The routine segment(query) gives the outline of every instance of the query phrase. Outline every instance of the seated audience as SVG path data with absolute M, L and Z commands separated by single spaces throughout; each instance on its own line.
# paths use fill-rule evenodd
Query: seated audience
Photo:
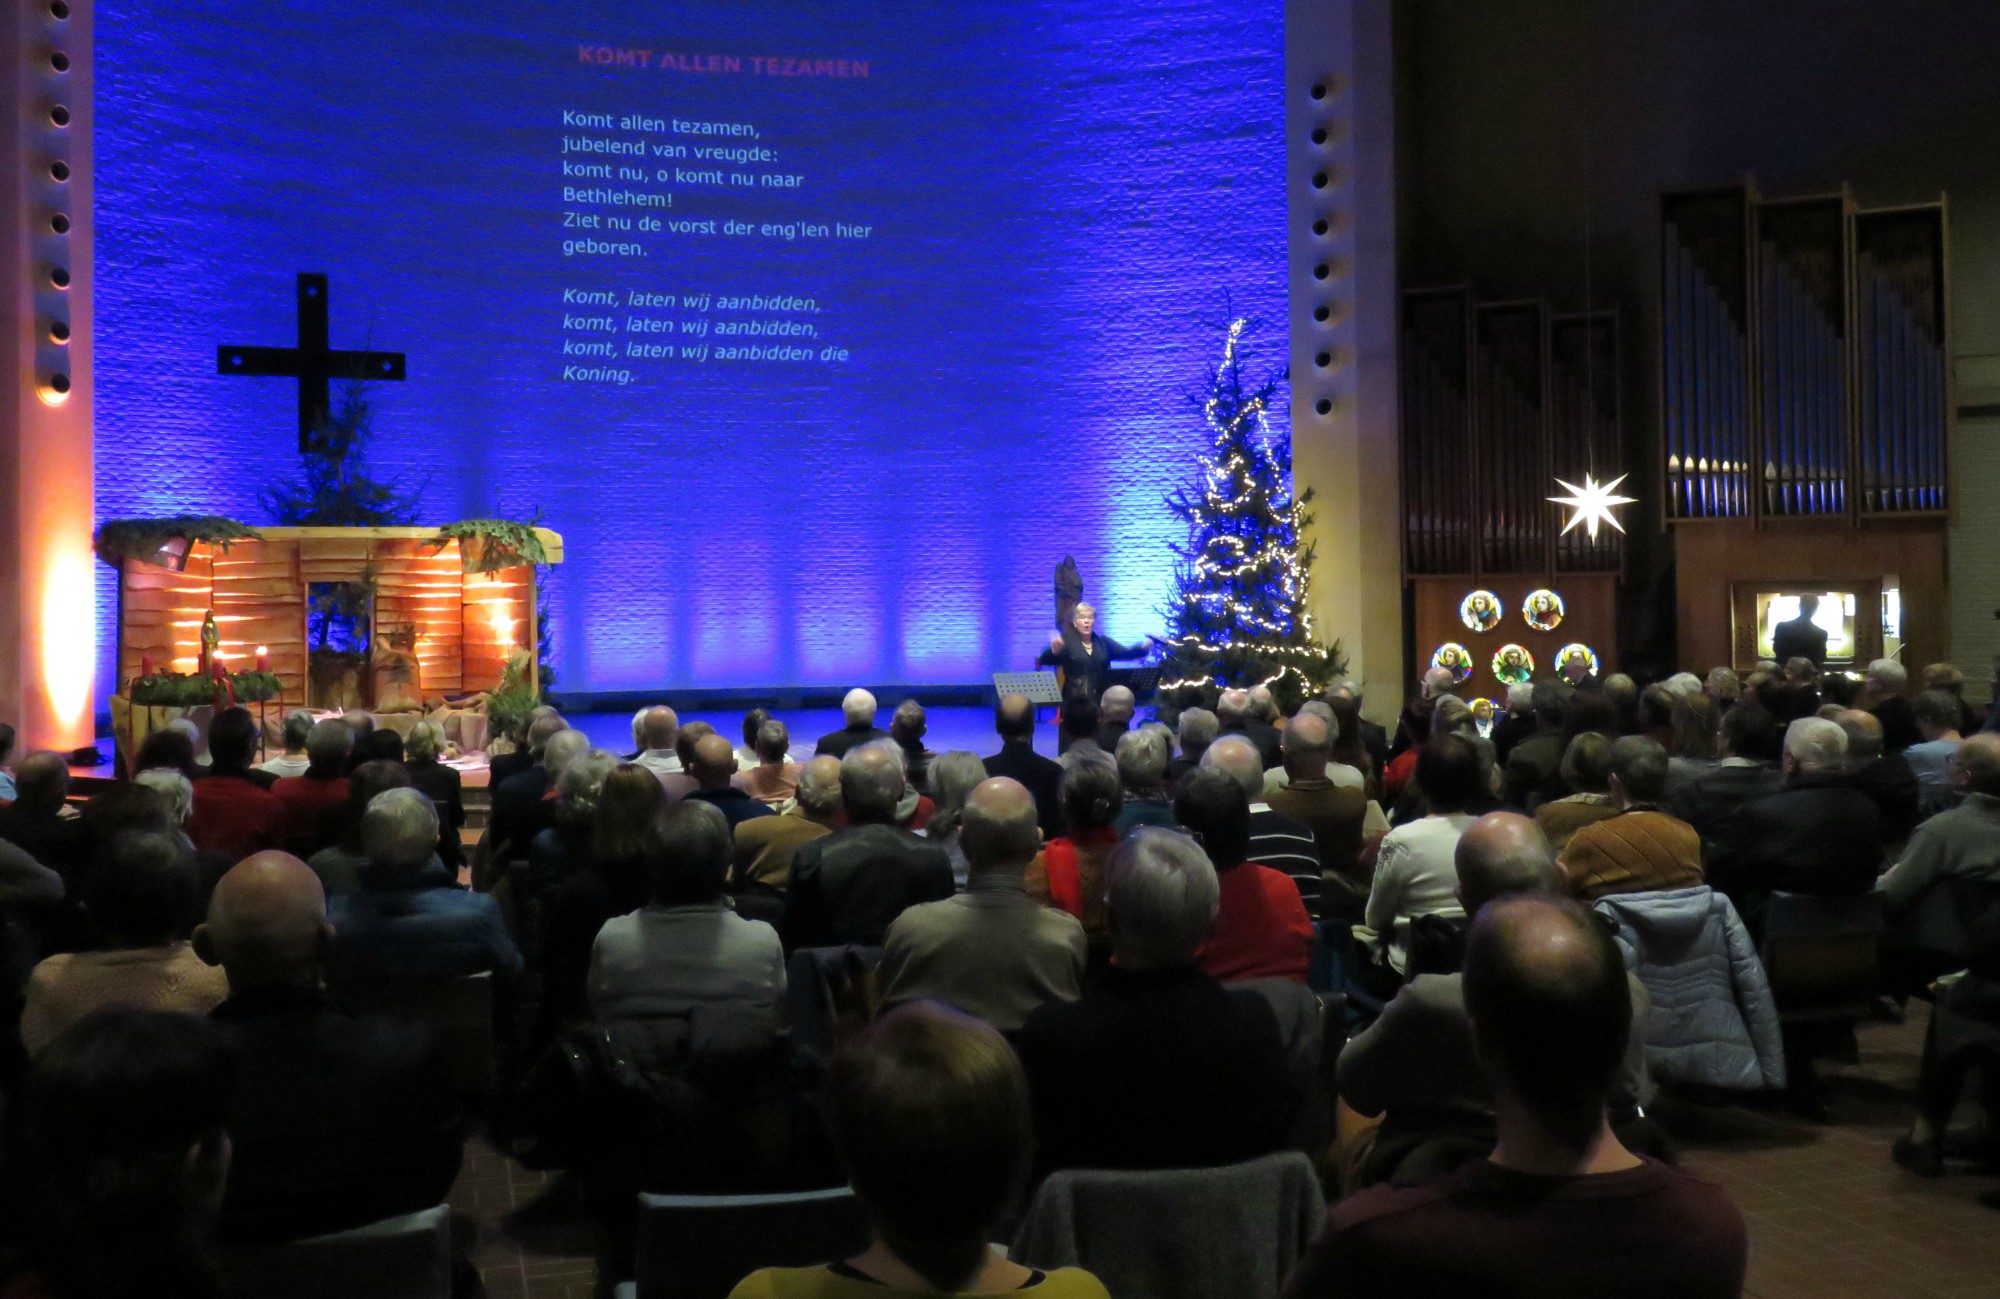
M 1058 763 L 1066 770 L 1081 762 L 1112 763 L 1112 755 L 1097 744 L 1101 714 L 1096 703 L 1086 698 L 1070 698 L 1062 704 L 1059 715 L 1059 750 Z
M 1917 726 L 1913 708 L 1905 693 L 1907 688 L 1907 671 L 1898 660 L 1882 658 L 1873 661 L 1867 667 L 1857 705 L 1875 716 L 1882 726 L 1885 753 L 1896 755 L 1921 742 L 1923 737 Z
M 682 767 L 677 748 L 681 722 L 674 710 L 665 706 L 655 706 L 643 712 L 638 723 L 639 751 L 633 761 L 661 778 L 681 773 Z
M 746 711 L 742 725 L 742 744 L 733 751 L 739 770 L 747 771 L 758 766 L 763 760 L 758 753 L 756 745 L 757 737 L 763 726 L 773 720 L 771 714 L 763 708 L 754 708 Z
M 1114 762 L 1122 788 L 1121 808 L 1114 826 L 1120 835 L 1138 825 L 1172 825 L 1171 789 L 1166 779 L 1170 740 L 1154 729 L 1142 728 L 1125 732 L 1116 742 Z
M 1604 701 L 1609 706 L 1620 736 L 1639 734 L 1638 705 L 1639 688 L 1631 676 L 1624 673 L 1613 673 L 1605 677 L 1601 693 Z
M 1958 703 L 1959 715 L 1955 728 L 1964 736 L 1969 736 L 1980 728 L 1980 720 L 1975 710 L 1964 700 L 1965 674 L 1957 665 L 1947 662 L 1938 662 L 1926 666 L 1922 673 L 1922 688 L 1924 692 L 1937 691 L 1945 693 Z
M 135 754 L 132 766 L 134 773 L 160 768 L 172 768 L 191 781 L 199 779 L 203 773 L 196 759 L 196 748 L 200 740 L 199 731 L 191 720 L 184 717 L 175 720 L 148 735 Z
M 1337 1063 L 1337 1086 L 1343 1101 L 1365 1116 L 1385 1115 L 1383 1123 L 1343 1158 L 1362 1186 L 1390 1180 L 1399 1185 L 1416 1184 L 1490 1150 L 1494 1134 L 1493 1089 L 1479 1063 L 1459 971 L 1419 974 L 1390 1000 L 1379 1018 L 1345 1045 Z M 1481 817 L 1461 835 L 1455 853 L 1459 900 L 1469 916 L 1497 898 L 1527 895 L 1554 897 L 1565 893 L 1565 882 L 1548 843 L 1534 823 L 1517 814 L 1502 812 Z M 1643 1032 L 1628 1033 L 1618 1084 L 1610 1099 L 1615 1112 L 1629 1115 L 1647 1096 Z M 1643 985 L 1628 973 L 1635 1023 L 1643 1024 L 1647 1002 Z
M 1011 694 L 1001 698 L 996 706 L 995 729 L 1002 741 L 1000 752 L 983 760 L 987 776 L 1006 776 L 1024 785 L 1035 798 L 1038 812 L 1038 825 L 1045 839 L 1055 837 L 1062 829 L 1059 786 L 1062 769 L 1056 761 L 1036 752 L 1034 748 L 1035 707 L 1024 695 Z
M 1284 873 L 1249 860 L 1252 818 L 1242 780 L 1221 767 L 1207 765 L 1219 749 L 1241 748 L 1252 769 L 1256 761 L 1254 749 L 1239 737 L 1223 737 L 1212 747 L 1202 767 L 1182 780 L 1175 796 L 1176 818 L 1200 843 L 1216 873 L 1220 903 L 1209 939 L 1198 954 L 1200 968 L 1223 983 L 1273 977 L 1305 982 L 1313 938 L 1312 922 L 1295 883 Z
M 983 762 L 976 753 L 957 749 L 938 756 L 931 766 L 931 784 L 935 801 L 934 811 L 924 830 L 925 837 L 944 849 L 951 863 L 955 886 L 961 890 L 965 887 L 970 869 L 961 844 L 960 825 L 967 796 L 986 778 Z
M 67 799 L 70 786 L 68 767 L 62 754 L 38 751 L 23 758 L 15 769 L 15 801 L 0 809 L 0 839 L 14 844 L 42 864 L 69 878 L 85 866 L 86 847 L 79 818 L 68 814 Z
M 1559 859 L 1575 896 L 1588 901 L 1610 894 L 1648 892 L 1687 887 L 1703 883 L 1702 851 L 1699 836 L 1689 824 L 1659 809 L 1667 780 L 1668 760 L 1664 747 L 1645 736 L 1625 736 L 1612 745 L 1610 753 L 1610 793 L 1618 814 L 1576 830 Z
M 1473 741 L 1447 734 L 1425 744 L 1418 752 L 1414 778 L 1425 809 L 1424 816 L 1392 830 L 1382 839 L 1365 911 L 1366 926 L 1373 934 L 1378 956 L 1399 980 L 1405 968 L 1410 922 L 1420 915 L 1463 916 L 1456 894 L 1457 882 L 1454 855 L 1459 837 L 1474 818 L 1466 809 L 1480 798 L 1481 763 Z
M 375 751 L 369 744 L 370 737 L 376 733 L 377 729 L 373 716 L 365 711 L 351 710 L 343 713 L 338 720 L 348 726 L 354 737 L 349 759 L 350 768 L 371 759 Z
M 1327 691 L 1326 700 L 1340 720 L 1343 742 L 1351 738 L 1368 757 L 1368 764 L 1351 763 L 1377 776 L 1387 764 L 1389 753 L 1388 737 L 1385 728 L 1361 716 L 1365 694 L 1354 682 L 1343 679 L 1335 682 Z
M 396 731 L 385 726 L 359 733 L 350 762 L 355 765 L 371 761 L 384 761 L 402 765 L 407 761 L 403 737 Z
M 343 802 L 322 815 L 321 824 L 329 828 L 314 840 L 327 843 L 307 859 L 328 897 L 351 893 L 360 887 L 360 875 L 369 862 L 361 842 L 362 817 L 374 796 L 392 789 L 411 787 L 406 768 L 391 762 L 362 763 L 347 780 L 348 793 Z
M 697 747 L 703 739 L 716 734 L 714 727 L 707 722 L 693 721 L 680 726 L 675 743 L 675 749 L 679 764 L 679 770 L 659 776 L 669 802 L 677 802 L 700 787 L 693 773 Z
M 229 996 L 211 1014 L 236 1051 L 237 1081 L 226 1115 L 232 1155 L 217 1233 L 237 1241 L 281 1241 L 345 1230 L 443 1203 L 460 1166 L 465 1131 L 433 1036 L 419 1028 L 353 1018 L 337 1008 L 323 987 L 324 963 L 333 940 L 318 879 L 303 863 L 285 853 L 266 852 L 241 861 L 220 880 L 193 943 L 197 953 L 226 972 Z
M 1281 744 L 1287 782 L 1282 789 L 1266 792 L 1263 799 L 1273 813 L 1290 819 L 1307 830 L 1315 847 L 1319 890 L 1327 899 L 1353 906 L 1366 899 L 1370 877 L 1360 864 L 1368 801 L 1362 785 L 1336 784 L 1328 775 L 1332 731 L 1325 719 L 1304 709 L 1284 727 Z M 1256 814 L 1254 803 L 1252 859 L 1274 866 L 1278 863 L 1260 855 L 1255 839 Z
M 696 1006 L 722 1006 L 775 1014 L 786 990 L 785 952 L 770 925 L 734 914 L 724 894 L 732 840 L 725 816 L 710 803 L 689 799 L 667 808 L 654 818 L 643 839 L 643 859 L 652 889 L 651 903 L 635 912 L 606 920 L 592 947 L 587 984 L 590 1012 L 598 1021 L 646 1019 L 689 1014 Z
M 592 948 L 603 925 L 614 917 L 628 915 L 646 904 L 653 894 L 644 859 L 645 838 L 651 824 L 668 803 L 656 775 L 635 763 L 624 763 L 610 772 L 598 795 L 588 851 L 574 871 L 555 885 L 544 898 L 541 929 L 544 991 L 541 1041 L 552 1037 L 559 1029 L 588 1018 L 587 975 Z
M 466 820 L 461 774 L 440 759 L 447 742 L 442 726 L 433 721 L 421 721 L 414 727 L 405 743 L 406 755 L 404 765 L 411 785 L 431 799 L 439 814 L 440 822 L 439 857 L 446 868 L 455 874 L 466 863 L 461 833 Z
M 1223 735 L 1205 752 L 1201 767 L 1220 770 L 1234 779 L 1247 797 L 1250 820 L 1247 860 L 1287 875 L 1310 908 L 1317 906 L 1321 885 L 1321 870 L 1318 846 L 1310 826 L 1273 809 L 1266 799 L 1262 761 L 1253 744 L 1241 735 Z
M 914 699 L 905 699 L 892 714 L 889 736 L 903 752 L 908 782 L 912 788 L 920 792 L 927 792 L 929 788 L 929 767 L 937 755 L 924 746 L 923 740 L 927 730 L 927 716 L 921 704 Z
M 841 1048 L 821 1090 L 828 1132 L 849 1182 L 867 1210 L 873 1238 L 863 1253 L 820 1267 L 758 1270 L 736 1286 L 729 1299 L 832 1299 L 836 1296 L 915 1296 L 1019 1293 L 1051 1299 L 1109 1299 L 1104 1286 L 1085 1270 L 1066 1268 L 1046 1273 L 1011 1262 L 988 1243 L 1001 1231 L 1027 1181 L 1033 1129 L 1021 1064 L 993 1028 L 940 1007 L 921 1003 L 892 1010 Z
M 192 854 L 180 836 L 155 833 L 127 833 L 116 838 L 92 865 L 84 905 L 105 939 L 103 950 L 52 955 L 35 966 L 28 982 L 20 1027 L 21 1043 L 32 1056 L 66 1028 L 103 1006 L 122 1006 L 205 1015 L 227 995 L 222 972 L 204 964 L 187 944 L 198 906 L 199 882 Z
M 1507 689 L 1504 711 L 1495 719 L 1490 737 L 1495 747 L 1496 761 L 1504 768 L 1514 746 L 1535 732 L 1536 726 L 1533 703 L 1533 682 L 1523 681 L 1510 684 Z M 1588 672 L 1587 661 L 1579 663 L 1581 670 Z M 1573 660 L 1581 657 L 1572 655 Z
M 288 820 L 288 807 L 267 789 L 277 779 L 262 772 L 263 780 L 254 779 L 250 765 L 257 745 L 257 722 L 249 710 L 237 707 L 218 712 L 210 725 L 209 746 L 212 763 L 210 773 L 192 787 L 192 811 L 186 830 L 199 851 L 216 853 L 232 863 L 259 851 L 278 848 L 284 843 Z
M 507 751 L 492 754 L 489 759 L 489 789 L 496 790 L 507 780 L 530 769 L 535 762 L 538 743 L 531 737 L 535 723 L 545 718 L 558 716 L 557 709 L 547 705 L 537 705 L 519 719 L 506 733 Z M 554 731 L 545 730 L 542 743 Z
M 848 824 L 832 833 L 803 843 L 795 853 L 782 929 L 786 950 L 851 943 L 880 946 L 889 924 L 910 905 L 950 897 L 954 887 L 948 858 L 941 848 L 895 825 L 897 806 L 904 794 L 905 776 L 898 755 L 869 743 L 853 748 L 840 763 L 840 786 Z
M 311 765 L 305 746 L 315 719 L 309 710 L 295 709 L 286 715 L 282 728 L 282 751 L 279 756 L 270 758 L 259 766 L 258 770 L 276 778 L 303 776 Z
M 287 812 L 285 839 L 294 850 L 305 849 L 309 854 L 320 814 L 347 798 L 348 761 L 354 743 L 354 731 L 338 719 L 327 718 L 313 724 L 305 744 L 310 766 L 301 776 L 283 777 L 274 783 L 271 792 L 284 804 Z
M 1855 896 L 1871 890 L 1881 869 L 1884 853 L 1879 816 L 1873 804 L 1845 783 L 1846 735 L 1839 725 L 1817 717 L 1794 720 L 1785 733 L 1784 788 L 1743 805 L 1723 826 L 1708 858 L 1707 883 L 1730 898 L 1753 936 L 1761 935 L 1762 912 L 1770 893 L 1777 890 L 1827 896 Z
M 555 823 L 559 801 L 559 782 L 564 771 L 575 761 L 592 751 L 590 740 L 581 732 L 565 727 L 547 738 L 537 753 L 536 764 L 527 771 L 510 779 L 492 793 L 490 822 L 487 836 L 493 861 L 500 862 L 525 860 L 537 836 Z M 663 783 L 684 778 L 677 775 L 663 778 Z
M 1066 913 L 1080 921 L 1085 932 L 1095 937 L 1104 931 L 1104 864 L 1120 837 L 1115 823 L 1122 806 L 1122 786 L 1115 769 L 1103 763 L 1087 762 L 1066 769 L 1061 785 L 1066 834 L 1049 842 L 1027 867 L 1025 888 L 1032 899 Z
M 1913 702 L 1912 711 L 1922 742 L 1909 747 L 1902 754 L 1917 780 L 1921 813 L 1927 815 L 1943 810 L 1950 802 L 1951 790 L 1947 775 L 1951 759 L 1961 743 L 1960 720 L 1961 701 L 1955 696 L 1942 690 L 1927 690 Z
M 753 740 L 753 752 L 757 760 L 746 768 L 741 766 L 731 781 L 734 785 L 768 807 L 778 811 L 795 798 L 801 764 L 789 761 L 789 730 L 782 721 L 767 719 L 761 723 Z
M 842 757 L 852 748 L 889 737 L 888 733 L 875 727 L 874 721 L 878 706 L 876 698 L 868 691 L 856 687 L 847 693 L 841 704 L 845 725 L 842 730 L 829 733 L 818 740 L 815 755 Z
M 1210 938 L 1221 899 L 1215 871 L 1199 844 L 1173 831 L 1141 827 L 1121 842 L 1109 865 L 1108 922 L 1114 953 L 1111 965 L 1075 1002 L 1050 1002 L 1028 1016 L 1017 1043 L 1033 1096 L 1036 1155 L 1042 1168 L 1174 1169 L 1226 1165 L 1281 1149 L 1298 1103 L 1272 1003 L 1252 989 L 1227 989 L 1198 965 L 1198 953 Z M 1204 783 L 1240 798 L 1232 783 L 1211 772 Z
M 561 882 L 583 868 L 590 858 L 598 805 L 606 781 L 619 764 L 615 754 L 594 748 L 569 761 L 556 777 L 550 823 L 536 835 L 528 850 L 528 886 L 534 897 L 545 897 Z
M 490 971 L 503 986 L 520 973 L 523 963 L 497 901 L 489 895 L 467 891 L 446 875 L 434 857 L 439 820 L 427 797 L 412 789 L 392 789 L 374 797 L 362 818 L 360 843 L 368 859 L 357 891 L 331 899 L 329 914 L 336 935 L 328 970 L 331 983 L 447 980 Z
M 1358 740 L 1346 750 L 1344 757 L 1334 755 L 1342 723 L 1333 706 L 1321 700 L 1306 700 L 1299 708 L 1298 715 L 1316 717 L 1325 725 L 1328 736 L 1329 757 L 1324 776 L 1336 787 L 1349 787 L 1366 790 L 1369 784 L 1367 772 L 1369 761 Z M 1265 772 L 1264 788 L 1268 794 L 1289 786 L 1291 776 L 1283 764 Z M 1283 726 L 1280 725 L 1282 758 Z
M 1178 755 L 1170 759 L 1167 770 L 1168 784 L 1177 783 L 1181 776 L 1198 765 L 1209 744 L 1213 742 L 1219 732 L 1219 722 L 1214 712 L 1202 708 L 1183 709 L 1177 720 Z
M 1779 788 L 1782 778 L 1778 765 L 1782 755 L 1782 733 L 1769 712 L 1753 701 L 1733 706 L 1722 718 L 1716 742 L 1717 765 L 1670 790 L 1667 810 L 1693 826 L 1705 846 L 1713 843 L 1723 824 L 1741 805 Z
M 884 1003 L 931 1000 L 977 1016 L 1004 1033 L 1017 1033 L 1031 1012 L 1049 1001 L 1078 998 L 1087 958 L 1084 928 L 1072 914 L 1044 907 L 1030 897 L 1025 875 L 1039 841 L 1032 796 L 1014 780 L 989 777 L 965 801 L 959 833 L 971 872 L 964 890 L 950 898 L 909 907 L 888 928 L 879 976 Z M 1097 767 L 1072 768 L 1071 777 Z
M 1741 684 L 1735 671 L 1727 666 L 1719 666 L 1711 669 L 1703 683 L 1703 691 L 1715 705 L 1719 715 L 1727 713 L 1740 700 Z
M 92 1014 L 47 1045 L 10 1098 L 0 1159 L 0 1293 L 12 1299 L 122 1299 L 144 1295 L 200 1299 L 219 1293 L 205 1250 L 210 1221 L 222 1197 L 231 1157 L 225 1119 L 234 1085 L 234 1063 L 220 1034 L 204 1020 L 185 1015 L 118 1009 Z
M 1249 741 L 1256 750 L 1264 769 L 1276 768 L 1281 762 L 1281 744 L 1279 734 L 1263 715 L 1264 710 L 1253 698 L 1253 691 L 1229 688 L 1221 693 L 1215 709 L 1219 736 L 1239 736 Z
M 732 886 L 737 889 L 754 888 L 780 892 L 789 890 L 794 856 L 801 845 L 829 834 L 845 823 L 840 776 L 841 760 L 821 755 L 800 766 L 794 806 L 784 814 L 741 822 L 735 829 L 731 876 Z
M 1509 803 L 1530 811 L 1543 802 L 1574 792 L 1563 784 L 1559 769 L 1569 741 L 1565 734 L 1566 710 L 1573 697 L 1567 687 L 1558 682 L 1546 681 L 1533 686 L 1535 731 L 1517 740 L 1505 762 L 1505 797 Z
M 1908 841 L 1920 818 L 1920 794 L 1915 775 L 1903 754 L 1884 754 L 1881 724 L 1873 714 L 1857 709 L 1843 709 L 1832 718 L 1848 736 L 1847 783 L 1874 803 L 1880 815 L 1885 845 L 1900 845 Z
M 1559 773 L 1564 786 L 1576 792 L 1541 803 L 1534 813 L 1535 822 L 1546 836 L 1552 852 L 1560 854 L 1578 829 L 1618 814 L 1610 789 L 1610 738 L 1598 732 L 1586 732 L 1572 739 L 1562 757 Z
M 1123 685 L 1113 685 L 1103 691 L 1099 699 L 1100 726 L 1095 738 L 1098 748 L 1107 753 L 1114 753 L 1121 738 L 1130 732 L 1136 712 L 1136 699 L 1131 689 Z
M 1671 753 L 1672 729 L 1672 707 L 1676 696 L 1662 684 L 1656 683 L 1642 688 L 1639 697 L 1639 734 L 1654 740 Z
M 1900 858 L 1879 881 L 1888 927 L 1883 944 L 1884 978 L 1893 991 L 1906 994 L 1919 991 L 1941 974 L 1965 968 L 1975 952 L 1971 928 L 1985 909 L 2000 899 L 2000 735 L 1984 731 L 1967 738 L 1955 753 L 1950 777 L 1962 801 L 1919 826 Z
M 1718 744 L 1720 713 L 1695 682 L 1694 688 L 1674 695 L 1670 709 L 1669 739 L 1666 743 L 1669 753 L 1669 799 L 1675 789 L 1714 769 L 1719 763 Z
M 1696 1175 L 1631 1154 L 1612 1133 L 1605 1108 L 1627 1057 L 1634 1008 L 1620 950 L 1594 916 L 1572 901 L 1516 896 L 1484 906 L 1471 929 L 1461 985 L 1476 1051 L 1492 1083 L 1498 1138 L 1490 1156 L 1418 1188 L 1371 1188 L 1334 1206 L 1323 1231 L 1285 1286 L 1286 1299 L 1389 1295 L 1405 1299 L 1459 1299 L 1463 1296 L 1615 1295 L 1630 1299 L 1734 1299 L 1742 1293 L 1749 1244 L 1743 1219 L 1717 1187 Z
M 751 819 L 775 816 L 773 809 L 733 783 L 738 771 L 734 755 L 726 738 L 717 733 L 699 738 L 694 747 L 694 763 L 690 773 L 699 786 L 686 795 L 686 799 L 704 802 L 718 808 L 731 828 Z

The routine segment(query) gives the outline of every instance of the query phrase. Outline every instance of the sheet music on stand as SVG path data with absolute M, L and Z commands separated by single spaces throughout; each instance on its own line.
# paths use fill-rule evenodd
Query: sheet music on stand
M 1012 694 L 1020 694 L 1034 704 L 1055 706 L 1061 704 L 1062 698 L 1055 673 L 1050 671 L 1033 671 L 1029 672 L 999 672 L 991 675 L 997 698 Z

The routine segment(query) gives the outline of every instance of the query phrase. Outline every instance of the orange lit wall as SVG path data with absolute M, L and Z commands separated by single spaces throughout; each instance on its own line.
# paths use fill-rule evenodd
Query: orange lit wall
M 7 213 L 4 314 L 8 352 L 0 403 L 0 719 L 18 727 L 22 750 L 82 748 L 94 737 L 93 479 L 91 376 L 91 0 L 69 0 L 65 6 L 14 2 L 0 21 L 0 56 L 8 118 L 0 142 L 0 169 Z

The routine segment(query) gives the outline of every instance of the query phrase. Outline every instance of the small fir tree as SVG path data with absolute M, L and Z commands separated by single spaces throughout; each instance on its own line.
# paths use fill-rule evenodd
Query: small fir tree
M 1253 385 L 1245 376 L 1239 349 L 1250 322 L 1239 318 L 1228 324 L 1222 358 L 1195 401 L 1213 437 L 1193 482 L 1168 493 L 1165 504 L 1188 526 L 1187 542 L 1176 545 L 1175 595 L 1162 611 L 1169 629 L 1159 697 L 1163 712 L 1172 715 L 1189 706 L 1211 706 L 1223 688 L 1268 685 L 1288 713 L 1306 698 L 1322 691 L 1345 670 L 1338 642 L 1323 645 L 1316 638 L 1307 604 L 1307 575 L 1314 548 L 1302 538 L 1312 521 L 1310 489 L 1294 494 L 1289 440 L 1274 435 L 1266 421 L 1270 404 L 1285 376 L 1279 371 Z

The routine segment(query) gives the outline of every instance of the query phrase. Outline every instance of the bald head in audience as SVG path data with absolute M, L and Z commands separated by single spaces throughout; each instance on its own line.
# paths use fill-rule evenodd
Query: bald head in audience
M 812 758 L 800 768 L 796 792 L 799 814 L 806 819 L 830 827 L 837 824 L 842 810 L 841 760 L 827 754 Z
M 1468 934 L 1463 986 L 1479 1053 L 1495 1089 L 1501 1137 L 1496 1159 L 1505 1162 L 1510 1144 L 1545 1139 L 1579 1154 L 1601 1142 L 1614 1146 L 1604 1110 L 1621 1066 L 1632 1021 L 1632 1002 L 1624 962 L 1609 932 L 1588 909 L 1569 899 L 1519 895 L 1495 900 L 1476 915 Z
M 334 936 L 326 919 L 326 900 L 320 880 L 306 864 L 290 854 L 270 850 L 246 858 L 221 877 L 210 900 L 206 920 L 195 929 L 194 948 L 206 962 L 224 968 L 233 997 L 260 988 L 316 988 L 320 983 L 324 959 Z
M 1201 759 L 1200 767 L 1219 770 L 1230 777 L 1243 791 L 1247 799 L 1254 803 L 1263 800 L 1263 765 L 1256 746 L 1247 739 L 1236 735 L 1225 735 L 1208 746 Z
M 734 748 L 726 736 L 712 732 L 696 740 L 693 749 L 694 760 L 688 772 L 704 790 L 714 790 L 728 787 L 737 770 Z
M 1284 769 L 1293 782 L 1324 780 L 1332 746 L 1333 730 L 1327 721 L 1314 713 L 1302 710 L 1285 725 L 1281 742 Z
M 973 877 L 993 873 L 1023 877 L 1040 846 L 1036 807 L 1031 793 L 1017 781 L 1003 776 L 983 780 L 967 797 L 960 823 L 960 843 Z
M 1130 688 L 1122 685 L 1114 685 L 1103 691 L 1100 701 L 1100 722 L 1107 727 L 1127 727 L 1136 713 L 1136 698 Z
M 1858 709 L 1847 709 L 1841 711 L 1832 719 L 1848 737 L 1848 757 L 1851 763 L 1882 757 L 1884 744 L 1881 722 L 1871 713 Z
M 645 710 L 640 727 L 640 746 L 642 750 L 671 750 L 675 747 L 680 729 L 679 717 L 671 707 L 657 706 Z
M 1564 880 L 1543 830 L 1530 818 L 1514 812 L 1494 812 L 1481 817 L 1467 827 L 1457 842 L 1453 858 L 1458 880 L 1457 895 L 1467 915 L 1475 915 L 1483 905 L 1500 897 L 1523 894 L 1558 895 L 1564 892 Z
M 840 761 L 840 783 L 850 823 L 856 825 L 873 823 L 894 824 L 898 803 L 904 794 L 906 783 L 905 769 L 901 755 L 875 743 L 851 749 Z
M 995 731 L 1005 740 L 1032 739 L 1035 723 L 1035 707 L 1025 696 L 1018 694 L 1007 694 L 1000 699 L 996 708 L 995 719 Z
M 1949 777 L 1954 788 L 1969 794 L 2000 796 L 2000 734 L 1981 732 L 1966 738 L 1953 754 Z

